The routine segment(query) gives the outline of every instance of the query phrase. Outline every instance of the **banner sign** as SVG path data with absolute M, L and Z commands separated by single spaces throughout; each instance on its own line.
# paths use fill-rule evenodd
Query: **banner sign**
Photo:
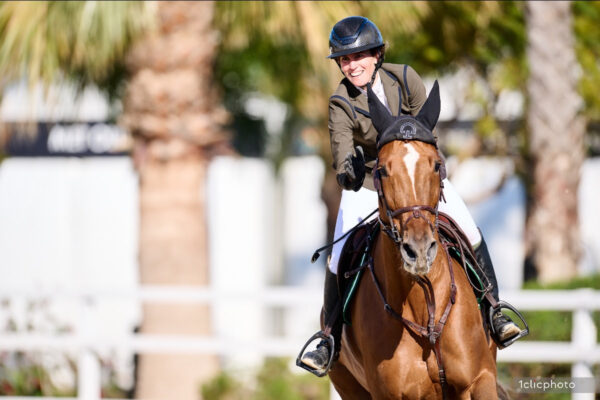
M 79 157 L 128 155 L 132 146 L 132 140 L 130 135 L 117 125 L 101 122 L 74 123 L 64 122 L 53 123 L 39 122 L 34 124 L 7 123 L 5 127 L 7 131 L 8 140 L 5 150 L 7 155 L 12 156 L 37 157 L 60 156 L 60 157 L 71 156 Z

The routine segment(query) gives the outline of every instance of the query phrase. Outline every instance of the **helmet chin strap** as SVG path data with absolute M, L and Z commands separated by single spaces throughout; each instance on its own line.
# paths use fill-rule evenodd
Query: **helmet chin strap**
M 370 81 L 370 85 L 373 85 L 379 68 L 382 66 L 384 59 L 384 54 L 382 51 L 378 51 L 378 56 L 379 54 L 378 60 L 375 65 L 375 68 Z

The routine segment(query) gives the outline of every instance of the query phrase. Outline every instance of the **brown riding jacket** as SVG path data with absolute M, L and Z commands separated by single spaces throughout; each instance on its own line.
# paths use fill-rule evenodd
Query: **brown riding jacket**
M 349 152 L 354 152 L 354 147 L 361 145 L 364 151 L 367 168 L 367 174 L 364 181 L 363 186 L 374 191 L 371 169 L 377 156 L 376 141 L 377 133 L 371 122 L 367 100 L 367 96 L 345 78 L 344 78 L 333 95 L 329 98 L 329 120 L 328 124 L 330 136 L 331 148 L 334 162 L 333 166 L 337 174 L 343 173 L 343 162 Z M 427 98 L 425 87 L 420 77 L 414 69 L 408 65 L 384 63 L 378 71 L 391 112 L 394 116 L 398 115 L 401 97 L 402 101 L 400 113 L 416 116 Z

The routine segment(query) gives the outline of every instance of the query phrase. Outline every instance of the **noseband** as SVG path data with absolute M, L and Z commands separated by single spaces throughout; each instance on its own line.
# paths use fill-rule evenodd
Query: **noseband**
M 418 205 L 403 207 L 393 210 L 389 206 L 384 194 L 381 182 L 381 169 L 383 169 L 384 176 L 388 176 L 385 167 L 378 168 L 379 159 L 377 159 L 375 167 L 373 170 L 374 182 L 374 186 L 383 205 L 386 216 L 387 215 L 389 223 L 384 222 L 379 214 L 378 219 L 383 231 L 391 238 L 399 248 L 403 242 L 402 238 L 405 228 L 412 219 L 423 218 L 434 232 L 438 229 L 438 206 L 439 202 L 433 207 L 426 205 Z M 413 212 L 403 224 L 400 218 L 400 232 L 397 228 L 392 219 L 408 212 Z M 443 192 L 444 185 L 442 176 L 440 174 L 440 199 L 444 199 Z M 428 219 L 425 216 L 422 211 L 428 212 L 434 216 L 435 225 Z

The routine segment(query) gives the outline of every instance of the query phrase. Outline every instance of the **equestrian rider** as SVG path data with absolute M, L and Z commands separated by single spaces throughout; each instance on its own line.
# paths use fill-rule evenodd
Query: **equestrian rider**
M 416 116 L 427 98 L 424 84 L 415 70 L 407 65 L 384 63 L 385 46 L 379 30 L 374 23 L 364 17 L 352 16 L 335 23 L 329 38 L 330 54 L 328 58 L 335 60 L 344 76 L 336 91 L 329 99 L 329 127 L 331 147 L 338 183 L 343 189 L 334 235 L 337 239 L 377 207 L 378 197 L 373 185 L 371 170 L 377 156 L 376 141 L 377 133 L 370 120 L 365 86 L 372 81 L 372 88 L 379 99 L 394 116 L 402 113 Z M 324 296 L 324 320 L 333 326 L 332 333 L 335 339 L 336 349 L 330 349 L 328 341 L 322 340 L 315 350 L 304 354 L 301 361 L 314 370 L 322 370 L 326 367 L 331 351 L 339 351 L 342 323 L 340 316 L 335 323 L 329 320 L 339 302 L 336 275 L 344 240 L 334 245 L 326 273 Z M 446 202 L 439 202 L 439 210 L 449 214 L 460 226 L 473 246 L 479 263 L 493 287 L 492 295 L 498 302 L 498 289 L 495 274 L 486 244 L 466 206 L 449 181 L 444 179 L 444 194 Z M 520 328 L 498 309 L 492 320 L 496 334 L 495 341 L 502 343 L 520 333 Z

